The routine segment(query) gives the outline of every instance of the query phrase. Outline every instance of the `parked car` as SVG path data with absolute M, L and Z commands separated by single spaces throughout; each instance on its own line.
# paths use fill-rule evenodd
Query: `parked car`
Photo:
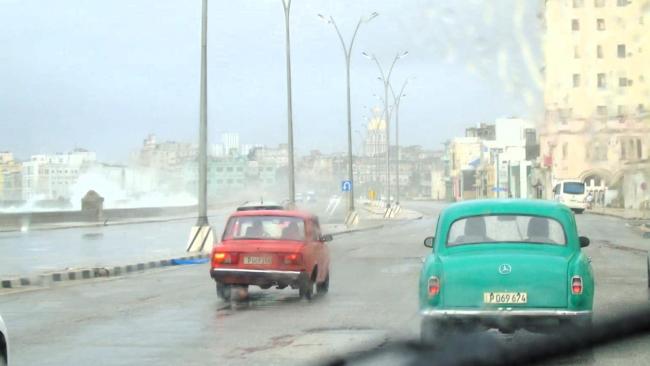
M 232 214 L 227 223 L 219 244 L 214 245 L 211 256 L 211 276 L 216 282 L 217 293 L 219 297 L 228 300 L 235 289 L 237 293 L 246 292 L 251 285 L 259 286 L 263 289 L 268 289 L 274 286 L 280 289 L 290 287 L 299 290 L 300 296 L 309 299 L 316 293 L 320 295 L 327 293 L 329 289 L 330 274 L 329 267 L 330 262 L 329 249 L 325 243 L 332 240 L 332 235 L 322 235 L 318 219 L 315 215 L 306 212 L 274 209 L 266 210 L 240 210 Z
M 503 332 L 511 332 L 522 327 L 534 331 L 561 324 L 587 329 L 591 325 L 594 290 L 594 282 L 590 259 L 580 250 L 589 244 L 589 239 L 578 236 L 574 215 L 566 205 L 548 201 L 510 200 L 478 200 L 452 204 L 440 214 L 435 236 L 425 239 L 425 246 L 434 248 L 422 267 L 419 283 L 420 310 L 422 315 L 421 336 L 424 342 L 431 342 L 446 332 L 482 328 L 496 328 Z
M 9 361 L 9 341 L 7 333 L 7 329 L 3 320 L 0 315 L 0 365 L 8 365 Z
M 558 202 L 563 203 L 576 213 L 582 213 L 588 207 L 586 188 L 585 183 L 579 180 L 564 180 L 559 182 L 553 187 L 554 199 Z

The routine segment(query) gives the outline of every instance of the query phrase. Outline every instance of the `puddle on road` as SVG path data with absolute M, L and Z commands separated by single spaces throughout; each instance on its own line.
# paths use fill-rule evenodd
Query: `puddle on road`
M 240 348 L 240 356 L 245 357 L 254 353 L 256 359 L 277 360 L 291 360 L 291 364 L 300 361 L 328 360 L 335 356 L 341 356 L 354 351 L 373 349 L 380 347 L 388 341 L 388 331 L 362 327 L 335 327 L 333 328 L 315 328 L 307 330 L 300 334 L 273 337 L 265 344 L 255 347 Z
M 381 270 L 382 273 L 393 274 L 413 273 L 418 273 L 422 267 L 421 260 L 414 263 L 408 263 L 393 265 L 386 267 Z

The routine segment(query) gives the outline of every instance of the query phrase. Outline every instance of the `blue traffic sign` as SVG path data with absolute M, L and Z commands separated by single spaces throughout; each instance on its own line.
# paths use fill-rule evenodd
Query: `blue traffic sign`
M 352 182 L 349 180 L 343 180 L 341 183 L 341 191 L 344 192 L 350 192 L 352 189 Z

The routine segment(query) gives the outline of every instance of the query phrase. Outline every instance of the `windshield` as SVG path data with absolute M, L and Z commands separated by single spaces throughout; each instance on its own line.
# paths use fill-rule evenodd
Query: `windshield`
M 578 195 L 586 193 L 585 192 L 585 187 L 584 183 L 570 182 L 565 182 L 563 185 L 563 193 L 568 194 L 574 194 Z
M 451 225 L 447 239 L 447 246 L 450 247 L 467 244 L 506 243 L 528 243 L 562 245 L 566 245 L 566 237 L 562 225 L 557 221 L 550 218 L 535 216 L 513 215 L 491 215 L 487 216 L 475 216 L 457 220 Z
M 632 302 L 650 304 L 647 254 L 650 249 L 650 0 L 0 0 L 0 313 L 10 329 L 10 365 L 86 365 L 92 363 L 143 365 L 304 365 L 324 363 L 349 349 L 379 348 L 400 338 L 419 339 L 426 311 L 528 308 L 583 315 L 592 310 L 595 322 Z M 440 327 L 445 342 L 458 332 L 451 325 L 500 333 L 514 344 L 534 336 L 539 324 L 470 324 L 456 318 Z M 595 364 L 650 364 L 650 343 L 640 347 L 622 347 L 618 354 L 598 354 Z M 504 249 L 540 258 L 545 268 L 520 271 L 514 264 L 510 278 L 498 274 Z M 471 255 L 484 256 L 491 248 L 500 249 L 491 262 L 475 262 L 454 274 L 451 261 Z M 485 292 L 507 302 L 520 292 L 518 304 L 485 304 Z M 581 301 L 570 293 L 573 276 L 583 276 Z M 469 342 L 457 348 L 434 342 L 438 350 L 483 349 Z M 452 211 L 453 204 L 488 203 L 480 209 Z M 478 224 L 466 217 L 485 213 Z M 485 284 L 492 274 L 502 281 Z
M 290 240 L 301 241 L 305 239 L 305 228 L 304 221 L 300 218 L 280 216 L 244 216 L 240 217 L 234 217 L 229 220 L 223 235 L 223 240 Z

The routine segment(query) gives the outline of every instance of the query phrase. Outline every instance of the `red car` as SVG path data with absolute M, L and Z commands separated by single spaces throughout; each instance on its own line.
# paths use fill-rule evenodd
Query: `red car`
M 320 295 L 327 293 L 329 286 L 329 247 L 324 243 L 332 240 L 332 236 L 321 234 L 318 217 L 305 212 L 285 210 L 277 209 L 252 209 L 240 210 L 231 215 L 227 223 L 220 243 L 214 245 L 211 256 L 211 277 L 216 281 L 217 295 L 223 299 L 229 300 L 233 291 L 244 292 L 248 290 L 248 286 L 255 285 L 265 289 L 275 286 L 280 289 L 288 287 L 299 290 L 300 296 L 311 299 L 316 291 Z

